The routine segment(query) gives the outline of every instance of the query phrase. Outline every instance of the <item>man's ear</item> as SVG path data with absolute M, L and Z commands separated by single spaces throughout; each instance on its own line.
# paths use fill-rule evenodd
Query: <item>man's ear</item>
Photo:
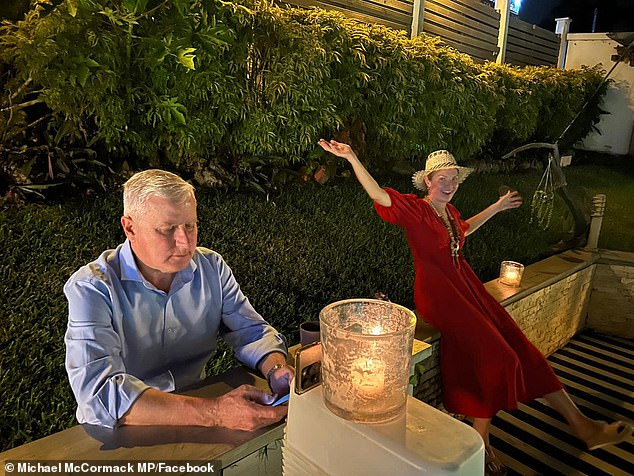
M 135 225 L 133 219 L 128 216 L 122 216 L 121 219 L 121 224 L 124 232 L 127 238 L 131 241 L 133 241 L 135 236 Z

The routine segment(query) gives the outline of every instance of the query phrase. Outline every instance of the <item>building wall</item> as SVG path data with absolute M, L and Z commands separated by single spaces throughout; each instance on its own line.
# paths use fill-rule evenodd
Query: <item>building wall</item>
M 633 148 L 634 118 L 634 68 L 627 63 L 620 62 L 610 76 L 611 81 L 601 107 L 610 114 L 602 115 L 597 127 L 602 133 L 591 132 L 578 147 L 587 150 L 623 155 L 634 152 Z M 568 43 L 564 69 L 579 69 L 582 65 L 591 66 L 599 64 L 608 72 L 615 63 L 611 60 L 612 55 L 616 55 L 616 46 L 621 44 L 608 37 L 606 33 L 568 34 Z

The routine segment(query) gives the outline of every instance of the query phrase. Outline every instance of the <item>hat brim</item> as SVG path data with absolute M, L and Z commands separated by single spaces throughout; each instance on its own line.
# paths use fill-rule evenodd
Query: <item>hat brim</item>
M 444 170 L 456 169 L 458 173 L 457 177 L 459 185 L 472 173 L 474 169 L 466 167 L 456 166 L 452 166 L 450 167 L 446 167 L 440 168 L 430 171 L 421 170 L 413 174 L 412 178 L 412 182 L 414 187 L 422 191 L 427 191 L 427 187 L 424 180 L 425 176 L 437 171 Z

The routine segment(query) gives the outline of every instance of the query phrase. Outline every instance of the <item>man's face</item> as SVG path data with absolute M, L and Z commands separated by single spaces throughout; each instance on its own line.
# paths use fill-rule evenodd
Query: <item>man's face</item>
M 197 222 L 196 203 L 193 197 L 184 203 L 176 204 L 167 199 L 154 196 L 147 200 L 145 213 L 136 217 L 122 217 L 122 224 L 126 235 L 131 243 L 132 249 L 137 259 L 139 268 L 146 278 L 151 278 L 145 273 L 175 273 L 185 268 L 193 257 L 197 243 Z

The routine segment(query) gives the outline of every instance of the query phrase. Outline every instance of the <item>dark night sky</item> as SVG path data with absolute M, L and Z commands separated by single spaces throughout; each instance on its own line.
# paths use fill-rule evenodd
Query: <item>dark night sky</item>
M 597 10 L 597 15 L 595 32 L 634 32 L 634 0 L 524 0 L 519 15 L 520 19 L 554 31 L 555 25 L 555 18 L 564 17 L 572 17 L 570 32 L 579 33 L 591 32 L 595 7 Z

